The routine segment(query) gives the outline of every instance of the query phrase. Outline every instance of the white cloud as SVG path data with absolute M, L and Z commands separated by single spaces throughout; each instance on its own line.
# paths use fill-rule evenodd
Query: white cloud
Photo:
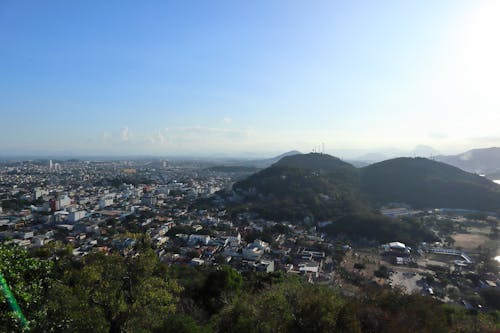
M 223 123 L 227 125 L 231 124 L 232 123 L 232 119 L 228 117 L 224 117 L 223 119 Z

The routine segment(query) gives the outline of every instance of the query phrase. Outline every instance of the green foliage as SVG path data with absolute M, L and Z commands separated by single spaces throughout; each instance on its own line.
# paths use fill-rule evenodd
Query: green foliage
M 335 332 L 338 326 L 340 314 L 345 303 L 343 299 L 331 289 L 312 286 L 291 281 L 288 281 L 271 287 L 253 295 L 245 295 L 223 309 L 214 319 L 214 327 L 219 332 Z
M 15 199 L 4 200 L 1 202 L 1 206 L 4 211 L 8 211 L 10 210 L 14 211 L 18 211 L 22 209 L 27 206 L 29 202 L 23 199 L 19 198 L 15 198 Z
M 419 221 L 415 219 L 408 219 L 402 220 L 394 219 L 378 215 L 347 215 L 340 218 L 333 223 L 325 227 L 323 231 L 333 237 L 344 235 L 351 239 L 371 239 L 383 243 L 397 240 L 412 245 L 422 241 L 432 241 L 436 240 L 435 236 Z
M 378 163 L 359 169 L 332 156 L 319 154 L 306 154 L 286 157 L 270 167 L 250 176 L 246 179 L 235 184 L 233 188 L 238 192 L 245 195 L 244 203 L 232 207 L 233 212 L 252 210 L 265 217 L 276 220 L 302 221 L 307 216 L 313 217 L 316 221 L 332 219 L 351 214 L 366 214 L 374 203 L 379 204 L 390 202 L 404 202 L 418 208 L 433 207 L 444 207 L 495 211 L 500 205 L 500 188 L 492 182 L 482 177 L 465 172 L 452 166 L 422 158 L 399 158 Z
M 159 333 L 209 333 L 213 331 L 210 328 L 197 324 L 195 320 L 190 315 L 184 314 L 175 314 L 168 317 L 164 322 L 162 328 L 153 331 Z
M 66 257 L 56 260 L 53 268 L 45 261 L 30 257 L 26 251 L 16 246 L 0 246 L 0 267 L 10 279 L 12 288 L 17 294 L 35 332 L 187 332 L 198 333 L 221 332 L 390 332 L 494 332 L 500 330 L 500 316 L 498 312 L 471 313 L 462 308 L 442 304 L 433 298 L 416 295 L 404 295 L 399 292 L 380 288 L 363 287 L 360 297 L 346 297 L 329 287 L 308 284 L 300 277 L 278 272 L 270 274 L 250 273 L 243 275 L 229 267 L 211 268 L 195 268 L 184 266 L 164 267 L 145 241 L 136 256 L 126 258 L 115 254 L 92 253 L 80 260 Z M 5 307 L 0 316 L 0 331 L 9 332 L 18 329 Z M 482 295 L 492 307 L 498 298 L 498 291 L 485 290 Z M 388 271 L 382 267 L 378 271 Z
M 191 234 L 195 233 L 195 232 L 194 228 L 188 225 L 177 225 L 173 227 L 167 232 L 168 237 L 169 236 L 174 236 L 177 234 Z
M 387 267 L 383 265 L 381 265 L 374 273 L 375 276 L 381 278 L 389 278 L 389 272 Z
M 208 275 L 200 292 L 201 299 L 208 312 L 212 314 L 220 310 L 228 301 L 233 296 L 239 294 L 243 285 L 243 279 L 241 273 L 227 266 L 222 266 L 220 269 L 214 270 L 208 273 Z
M 422 158 L 397 158 L 368 166 L 361 169 L 361 176 L 362 190 L 378 202 L 404 202 L 416 207 L 439 207 L 481 210 L 495 210 L 499 208 L 500 192 L 497 185 L 485 178 L 474 174 L 468 173 L 452 166 Z
M 59 281 L 55 279 L 49 291 L 50 301 L 43 330 L 64 331 L 78 331 L 116 332 L 120 331 L 147 332 L 161 327 L 164 318 L 176 312 L 177 296 L 182 290 L 176 283 L 161 274 L 160 264 L 156 255 L 152 250 L 145 250 L 136 257 L 128 260 L 118 255 L 106 255 L 99 253 L 90 254 L 79 264 L 75 263 L 72 267 L 66 267 Z M 82 317 L 82 313 L 93 314 L 90 318 Z
M 283 220 L 302 221 L 306 216 L 311 216 L 318 220 L 331 219 L 351 212 L 367 210 L 357 198 L 354 192 L 356 188 L 357 171 L 354 167 L 350 168 L 342 168 L 336 171 L 322 172 L 312 170 L 284 167 L 277 165 L 262 171 L 235 185 L 234 188 L 238 190 L 251 191 L 255 189 L 256 195 L 247 197 L 246 207 L 255 211 L 263 216 L 277 220 Z
M 500 290 L 496 288 L 486 288 L 482 290 L 481 291 L 481 295 L 485 300 L 490 308 L 497 310 L 500 310 Z
M 49 274 L 52 266 L 51 262 L 45 261 L 30 257 L 26 250 L 14 244 L 0 244 L 0 272 L 3 275 L 17 302 L 28 321 L 34 323 L 40 320 L 44 317 L 44 292 L 49 282 Z M 20 327 L 16 316 L 10 308 L 3 294 L 0 294 L 0 331 L 19 331 Z

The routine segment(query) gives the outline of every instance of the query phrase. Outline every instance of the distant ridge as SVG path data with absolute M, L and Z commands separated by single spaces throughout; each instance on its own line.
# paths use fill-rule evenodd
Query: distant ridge
M 261 159 L 254 159 L 241 161 L 236 161 L 232 163 L 226 163 L 226 165 L 252 167 L 261 169 L 264 168 L 268 167 L 285 157 L 297 155 L 301 155 L 302 153 L 298 151 L 294 150 L 293 151 L 289 151 L 274 157 Z
M 461 154 L 445 156 L 446 155 L 435 156 L 434 159 L 454 166 L 466 171 L 476 173 L 489 175 L 488 174 L 498 173 L 500 170 L 500 147 L 493 147 L 489 148 L 483 148 L 470 150 Z

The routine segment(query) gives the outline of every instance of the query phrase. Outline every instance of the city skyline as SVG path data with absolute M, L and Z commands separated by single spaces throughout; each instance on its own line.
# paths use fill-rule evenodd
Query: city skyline
M 3 120 L 0 124 L 0 155 L 193 155 L 254 153 L 265 155 L 296 149 L 306 153 L 324 141 L 328 152 L 348 151 L 352 153 L 389 150 L 409 151 L 418 145 L 428 145 L 445 154 L 462 152 L 472 148 L 500 146 L 500 138 L 496 128 L 500 122 L 500 98 L 496 93 L 500 87 L 500 48 L 494 43 L 500 6 L 496 1 L 455 1 L 402 3 L 386 1 L 351 4 L 327 1 L 311 3 L 291 2 L 213 3 L 189 2 L 177 3 L 120 1 L 103 3 L 97 1 L 40 3 L 33 1 L 7 1 L 0 4 L 0 41 L 4 47 L 0 55 L 0 110 Z

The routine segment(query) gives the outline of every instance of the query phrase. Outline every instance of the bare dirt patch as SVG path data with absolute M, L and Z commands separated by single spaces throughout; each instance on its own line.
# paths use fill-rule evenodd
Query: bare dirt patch
M 465 250 L 472 250 L 477 248 L 477 247 L 486 243 L 490 240 L 488 237 L 484 235 L 473 234 L 469 234 L 461 233 L 463 234 L 459 234 L 451 235 L 455 242 L 454 245 L 455 248 L 461 248 Z

